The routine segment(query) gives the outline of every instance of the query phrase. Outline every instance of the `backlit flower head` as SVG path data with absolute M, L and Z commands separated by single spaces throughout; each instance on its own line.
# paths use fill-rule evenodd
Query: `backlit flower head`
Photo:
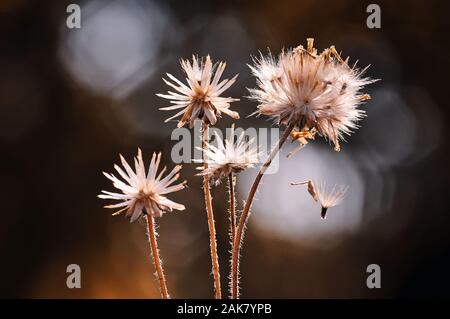
M 345 196 L 349 186 L 341 185 L 336 185 L 336 184 L 332 187 L 327 186 L 325 182 L 322 181 L 314 182 L 310 180 L 309 181 L 297 183 L 291 183 L 291 185 L 307 185 L 307 190 L 314 200 L 319 202 L 321 206 L 321 218 L 325 219 L 328 208 L 336 206 L 340 204 Z
M 234 119 L 239 119 L 239 113 L 230 110 L 230 103 L 239 100 L 231 97 L 221 97 L 220 95 L 230 87 L 235 81 L 238 75 L 236 75 L 231 79 L 219 80 L 226 66 L 226 62 L 218 62 L 214 66 L 209 55 L 205 58 L 192 57 L 192 63 L 188 60 L 181 60 L 181 66 L 187 76 L 187 85 L 180 81 L 168 72 L 167 76 L 171 81 L 163 79 L 165 83 L 173 88 L 177 92 L 169 91 L 165 94 L 156 94 L 161 97 L 170 100 L 171 106 L 160 108 L 162 110 L 181 110 L 173 116 L 167 119 L 166 122 L 182 115 L 182 117 L 177 126 L 182 127 L 187 121 L 192 129 L 196 119 L 200 119 L 210 124 L 214 125 L 222 112 L 228 115 Z
M 179 172 L 182 165 L 177 165 L 169 174 L 163 177 L 166 167 L 157 175 L 162 153 L 157 154 L 153 153 L 150 165 L 146 175 L 141 149 L 138 149 L 138 156 L 134 159 L 135 167 L 134 171 L 121 154 L 120 157 L 122 163 L 123 169 L 117 165 L 113 165 L 115 169 L 122 178 L 122 180 L 111 174 L 103 173 L 106 177 L 112 181 L 115 188 L 119 189 L 123 193 L 115 193 L 103 190 L 98 197 L 104 199 L 111 199 L 121 201 L 120 203 L 106 206 L 104 208 L 121 208 L 113 214 L 114 216 L 126 211 L 126 217 L 130 217 L 130 223 L 136 220 L 144 213 L 144 209 L 147 214 L 151 214 L 156 217 L 161 217 L 165 211 L 180 210 L 184 210 L 185 206 L 174 202 L 168 199 L 164 196 L 169 193 L 178 191 L 185 188 L 186 182 L 172 185 L 179 177 Z
M 256 114 L 269 116 L 277 120 L 279 124 L 294 124 L 297 131 L 306 131 L 312 134 L 316 132 L 333 142 L 336 152 L 340 149 L 338 140 L 342 140 L 345 134 L 349 134 L 357 127 L 357 121 L 363 117 L 364 111 L 357 108 L 361 102 L 370 99 L 369 95 L 360 93 L 361 88 L 375 81 L 362 76 L 367 68 L 360 70 L 356 66 L 351 67 L 342 59 L 333 46 L 326 49 L 319 55 L 313 45 L 313 39 L 307 39 L 307 49 L 301 46 L 280 54 L 277 60 L 271 54 L 254 59 L 254 65 L 250 67 L 257 80 L 258 89 L 250 89 L 250 98 L 256 100 L 259 104 Z
M 207 158 L 206 165 L 199 168 L 202 169 L 201 175 L 207 175 L 218 184 L 223 177 L 227 177 L 231 172 L 238 173 L 248 168 L 252 167 L 259 162 L 257 147 L 252 145 L 254 141 L 254 137 L 248 141 L 245 138 L 245 132 L 242 132 L 236 140 L 234 125 L 232 125 L 230 133 L 230 140 L 226 139 L 224 143 L 220 136 L 214 131 L 216 141 L 217 139 L 217 147 L 209 143 L 205 153 Z M 197 162 L 203 162 L 203 160 L 193 160 Z

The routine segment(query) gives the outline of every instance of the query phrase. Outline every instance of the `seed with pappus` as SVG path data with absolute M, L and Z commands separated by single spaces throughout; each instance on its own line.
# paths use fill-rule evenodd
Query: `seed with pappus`
M 335 206 L 339 205 L 342 201 L 348 189 L 348 186 L 342 185 L 336 185 L 336 184 L 332 187 L 328 187 L 325 182 L 321 181 L 317 182 L 309 181 L 297 183 L 291 183 L 291 185 L 307 185 L 308 192 L 314 200 L 319 202 L 321 206 L 321 218 L 325 220 L 328 209 Z

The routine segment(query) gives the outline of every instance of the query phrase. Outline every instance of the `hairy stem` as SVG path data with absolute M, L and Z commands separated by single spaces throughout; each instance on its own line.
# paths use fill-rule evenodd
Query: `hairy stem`
M 235 200 L 235 178 L 233 172 L 231 172 L 228 177 L 229 187 L 229 194 L 230 212 L 229 210 L 230 216 L 230 224 L 231 230 L 230 228 L 231 234 L 230 232 L 231 243 L 234 243 L 234 240 L 236 232 L 236 221 Z
M 230 220 L 230 237 L 231 249 L 233 249 L 234 241 L 235 241 L 236 227 L 236 222 L 235 199 L 235 178 L 233 172 L 230 172 L 229 177 L 228 175 L 229 189 L 229 201 L 230 207 L 229 211 L 230 215 L 229 214 Z M 234 267 L 233 266 L 233 259 L 231 259 L 230 272 L 230 293 L 232 297 L 233 295 L 233 288 L 232 277 L 231 275 Z
M 146 217 L 148 230 L 148 234 L 153 260 L 156 270 L 158 278 L 158 283 L 159 281 L 161 295 L 164 300 L 170 298 L 167 288 L 161 260 L 159 254 L 156 236 L 154 218 L 151 214 L 147 214 Z
M 203 178 L 203 186 L 204 194 L 208 223 L 210 239 L 211 258 L 212 264 L 212 269 L 214 281 L 214 295 L 216 299 L 221 299 L 222 297 L 221 291 L 220 274 L 218 258 L 216 238 L 215 221 L 213 211 L 212 203 L 212 199 L 210 191 L 210 185 L 209 178 L 206 174 Z M 208 167 L 206 151 L 209 141 L 209 127 L 207 123 L 203 122 L 203 127 L 202 132 L 203 136 L 202 138 L 203 160 L 205 169 Z
M 244 208 L 240 217 L 238 226 L 236 232 L 232 252 L 232 270 L 231 274 L 232 288 L 232 298 L 235 299 L 239 298 L 239 259 L 240 252 L 244 235 L 244 231 L 250 215 L 250 209 L 255 195 L 261 180 L 272 161 L 283 145 L 286 141 L 294 127 L 295 126 L 291 123 L 286 129 L 275 147 L 274 147 L 255 178 L 247 198 Z

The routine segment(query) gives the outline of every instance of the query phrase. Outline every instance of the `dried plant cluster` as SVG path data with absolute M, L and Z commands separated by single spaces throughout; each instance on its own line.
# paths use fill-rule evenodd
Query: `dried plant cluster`
M 162 80 L 173 89 L 164 94 L 156 94 L 170 101 L 171 105 L 160 109 L 169 111 L 180 110 L 167 121 L 180 117 L 178 128 L 188 123 L 191 129 L 197 119 L 202 121 L 202 157 L 199 175 L 203 177 L 203 187 L 210 239 L 211 259 L 215 298 L 222 298 L 221 282 L 216 239 L 216 232 L 210 181 L 218 186 L 221 180 L 228 179 L 229 199 L 231 257 L 230 276 L 230 298 L 239 298 L 239 262 L 242 242 L 252 203 L 260 182 L 271 162 L 288 138 L 299 142 L 301 148 L 318 135 L 333 143 L 335 151 L 340 151 L 340 142 L 356 128 L 364 113 L 359 107 L 361 103 L 369 99 L 369 95 L 360 92 L 363 87 L 375 81 L 363 76 L 365 69 L 361 71 L 354 66 L 350 67 L 347 59 L 343 60 L 333 46 L 319 54 L 313 45 L 313 39 L 307 39 L 306 49 L 302 46 L 280 53 L 277 58 L 270 54 L 256 58 L 250 68 L 257 81 L 257 88 L 250 90 L 250 98 L 258 103 L 256 115 L 264 115 L 274 119 L 278 125 L 286 127 L 279 141 L 262 164 L 249 191 L 247 199 L 240 214 L 236 214 L 235 185 L 239 173 L 259 163 L 259 153 L 252 140 L 247 141 L 243 133 L 235 138 L 234 123 L 231 128 L 231 138 L 223 140 L 216 134 L 217 147 L 209 142 L 209 128 L 225 113 L 235 120 L 239 119 L 239 113 L 230 109 L 230 104 L 240 99 L 220 96 L 236 81 L 237 76 L 221 80 L 226 65 L 224 61 L 214 64 L 209 55 L 205 58 L 192 57 L 192 61 L 181 59 L 181 66 L 186 76 L 186 84 L 167 72 L 168 79 Z M 120 209 L 112 215 L 123 213 L 133 222 L 143 216 L 147 221 L 150 246 L 162 297 L 169 297 L 155 234 L 155 217 L 162 217 L 164 212 L 185 209 L 184 205 L 168 200 L 167 194 L 185 189 L 186 182 L 174 184 L 179 178 L 180 164 L 164 177 L 166 168 L 157 173 L 162 154 L 153 154 L 147 173 L 140 148 L 134 162 L 134 171 L 121 155 L 122 167 L 113 166 L 121 178 L 105 173 L 105 175 L 121 193 L 102 191 L 99 198 L 116 200 L 120 202 L 104 207 Z M 319 202 L 321 218 L 325 219 L 328 209 L 341 203 L 348 188 L 344 186 L 327 187 L 324 181 L 292 183 L 292 185 L 304 185 L 314 201 Z

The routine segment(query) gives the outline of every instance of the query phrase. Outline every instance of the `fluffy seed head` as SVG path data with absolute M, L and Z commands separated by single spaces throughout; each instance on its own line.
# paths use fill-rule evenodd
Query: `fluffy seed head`
M 245 138 L 245 132 L 242 132 L 236 140 L 235 135 L 234 125 L 232 125 L 230 133 L 230 140 L 226 139 L 224 143 L 220 137 L 215 131 L 215 140 L 217 140 L 217 147 L 209 143 L 206 150 L 204 150 L 207 159 L 206 161 L 206 165 L 198 168 L 203 170 L 199 175 L 207 175 L 218 184 L 222 178 L 228 176 L 231 172 L 238 173 L 248 168 L 252 167 L 259 162 L 257 148 L 252 145 L 255 139 L 251 139 L 247 142 Z M 205 162 L 202 160 L 194 160 L 197 162 Z
M 181 190 L 185 187 L 186 181 L 176 185 L 172 185 L 179 177 L 178 173 L 181 169 L 181 165 L 176 166 L 169 174 L 163 177 L 166 168 L 165 166 L 157 176 L 158 168 L 161 158 L 161 153 L 157 154 L 153 153 L 150 165 L 146 175 L 141 149 L 138 149 L 138 156 L 134 159 L 135 169 L 134 171 L 121 155 L 119 155 L 124 169 L 117 165 L 113 165 L 115 169 L 122 178 L 122 180 L 112 174 L 103 173 L 106 177 L 112 181 L 115 188 L 119 189 L 123 193 L 115 193 L 103 190 L 98 197 L 102 199 L 111 199 L 120 201 L 120 203 L 112 205 L 105 206 L 105 208 L 121 208 L 113 214 L 114 216 L 126 211 L 126 217 L 130 217 L 130 222 L 137 220 L 144 212 L 144 208 L 147 214 L 151 214 L 156 217 L 161 217 L 165 211 L 180 210 L 184 210 L 186 206 L 173 202 L 164 196 L 169 193 Z
M 367 68 L 360 70 L 356 68 L 356 64 L 350 68 L 348 64 L 348 59 L 344 61 L 333 46 L 326 49 L 319 55 L 313 45 L 313 39 L 307 39 L 307 48 L 300 47 L 281 53 L 277 59 L 271 55 L 254 58 L 254 65 L 249 66 L 257 80 L 258 89 L 250 89 L 250 98 L 256 100 L 259 104 L 256 114 L 269 116 L 275 119 L 280 124 L 294 124 L 297 130 L 301 132 L 306 131 L 312 134 L 316 132 L 333 142 L 336 152 L 340 149 L 339 140 L 342 140 L 345 134 L 349 135 L 357 126 L 357 121 L 363 117 L 364 111 L 357 108 L 361 102 L 370 99 L 369 95 L 360 93 L 361 88 L 375 81 L 362 76 Z
M 221 97 L 220 95 L 230 87 L 235 81 L 238 75 L 236 75 L 231 79 L 220 80 L 226 65 L 225 61 L 213 64 L 209 55 L 205 58 L 192 57 L 192 63 L 188 60 L 181 60 L 181 66 L 186 75 L 187 86 L 168 72 L 167 76 L 170 80 L 163 79 L 166 84 L 173 88 L 177 92 L 169 91 L 165 94 L 156 94 L 161 97 L 170 100 L 171 106 L 160 108 L 162 110 L 181 110 L 173 116 L 165 120 L 167 122 L 181 115 L 182 117 L 177 126 L 181 127 L 187 122 L 192 128 L 196 119 L 200 119 L 210 124 L 214 125 L 222 112 L 228 115 L 234 119 L 239 119 L 239 113 L 230 110 L 230 103 L 239 100 L 231 97 Z

